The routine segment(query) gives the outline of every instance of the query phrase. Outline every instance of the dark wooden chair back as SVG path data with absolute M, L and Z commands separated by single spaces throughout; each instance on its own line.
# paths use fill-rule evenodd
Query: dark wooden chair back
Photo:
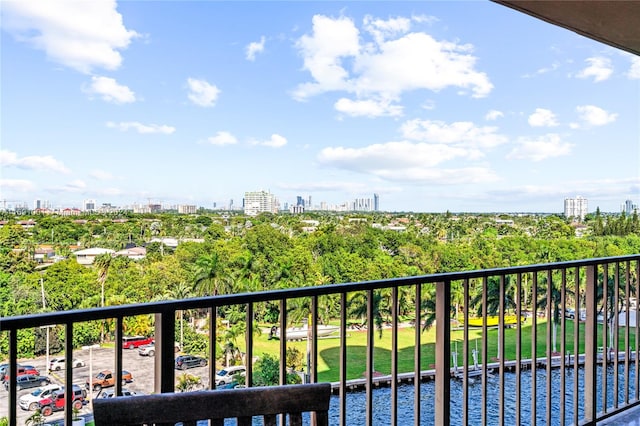
M 331 391 L 331 385 L 327 383 L 310 384 L 198 391 L 179 393 L 168 393 L 93 399 L 93 405 L 95 426 L 174 425 L 179 422 L 186 426 L 195 426 L 198 420 L 210 420 L 212 426 L 222 426 L 225 419 L 237 419 L 238 426 L 248 426 L 252 424 L 252 418 L 256 416 L 263 417 L 265 426 L 276 426 L 277 415 L 288 415 L 290 426 L 302 426 L 302 413 L 311 412 L 312 425 L 328 426 L 328 414 Z

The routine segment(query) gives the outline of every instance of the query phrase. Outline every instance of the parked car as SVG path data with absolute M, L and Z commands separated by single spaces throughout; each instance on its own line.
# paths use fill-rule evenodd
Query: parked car
M 143 345 L 147 345 L 155 341 L 152 337 L 136 336 L 124 336 L 122 344 L 123 349 L 134 349 L 139 347 Z
M 40 372 L 34 367 L 29 365 L 18 365 L 17 370 L 17 376 L 28 375 L 35 375 L 39 376 Z M 10 379 L 9 370 L 7 369 L 2 380 L 4 381 L 2 382 L 6 382 Z
M 155 342 L 152 342 L 152 343 L 138 347 L 138 354 L 141 356 L 154 356 L 155 352 Z
M 62 390 L 62 386 L 57 384 L 47 384 L 49 385 L 42 386 L 35 390 L 19 398 L 19 405 L 21 409 L 25 410 L 29 410 L 33 411 L 39 408 L 39 401 L 46 398 L 50 397 L 52 393 L 58 391 Z
M 5 363 L 4 364 L 0 364 L 0 380 L 1 382 L 4 378 L 5 373 L 8 371 L 9 365 L 10 364 Z
M 54 412 L 64 410 L 65 406 L 65 393 L 64 390 L 53 392 L 50 397 L 45 398 L 39 401 L 39 407 L 43 416 L 50 416 Z M 73 398 L 72 408 L 79 410 L 82 408 L 84 399 L 83 393 L 80 387 L 74 387 L 72 392 Z
M 575 310 L 572 308 L 566 308 L 565 311 L 565 317 L 569 319 L 575 319 L 576 315 Z
M 49 371 L 59 371 L 66 368 L 65 365 L 65 357 L 58 357 L 50 360 Z M 73 358 L 72 363 L 73 368 L 81 367 L 85 367 L 85 363 L 82 359 Z
M 102 388 L 114 386 L 115 384 L 115 375 L 109 370 L 103 370 L 93 377 L 90 384 L 89 378 L 86 379 L 85 385 L 86 389 L 92 389 L 95 391 L 100 391 Z M 122 378 L 123 384 L 132 382 L 133 378 L 130 372 L 123 370 L 122 373 Z
M 244 378 L 246 374 L 246 366 L 232 366 L 221 370 L 217 371 L 215 378 L 216 386 L 222 386 L 229 383 L 234 382 L 239 382 L 235 376 L 239 375 Z
M 175 368 L 178 369 L 184 370 L 188 368 L 199 367 L 197 366 L 203 367 L 207 365 L 208 363 L 207 359 L 200 357 L 192 355 L 179 355 L 175 360 Z
M 96 397 L 99 398 L 111 398 L 115 396 L 115 390 L 113 389 L 105 389 L 101 391 L 101 393 Z M 122 391 L 122 396 L 128 396 L 143 395 L 143 393 L 123 388 Z
M 51 383 L 50 379 L 45 376 L 36 375 L 32 374 L 26 374 L 16 377 L 16 389 L 19 390 L 41 386 Z M 10 385 L 10 381 L 8 380 L 4 382 L 4 387 L 8 390 Z

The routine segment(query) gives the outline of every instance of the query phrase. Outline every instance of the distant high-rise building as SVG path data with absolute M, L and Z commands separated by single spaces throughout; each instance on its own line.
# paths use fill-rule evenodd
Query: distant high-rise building
M 309 195 L 308 200 L 306 206 L 307 210 L 310 210 L 312 207 L 312 199 L 311 195 Z
M 181 214 L 195 214 L 197 209 L 195 205 L 179 205 L 178 208 L 178 213 Z
M 627 199 L 622 207 L 622 211 L 624 211 L 626 215 L 631 215 L 636 211 L 638 210 L 638 205 L 633 203 L 633 201 L 629 199 Z
M 564 201 L 564 215 L 568 218 L 575 218 L 583 221 L 587 213 L 588 205 L 587 199 L 580 196 L 575 197 L 577 198 L 566 198 Z
M 300 206 L 304 207 L 305 205 L 305 201 L 302 196 L 297 196 L 296 199 L 296 206 Z
M 379 195 L 376 193 L 374 193 L 374 211 L 379 211 Z
M 44 209 L 50 209 L 51 207 L 51 205 L 49 201 L 47 200 L 43 200 L 38 199 L 34 200 L 34 205 L 33 209 L 35 210 Z
M 91 212 L 96 210 L 96 201 L 92 199 L 88 199 L 83 201 L 83 211 L 87 212 Z
M 255 191 L 253 192 L 245 192 L 245 196 L 243 202 L 245 214 L 252 216 L 265 212 L 277 213 L 279 209 L 279 204 L 277 198 L 272 194 L 266 191 Z
M 352 209 L 350 210 L 359 211 L 373 211 L 374 205 L 374 200 L 370 198 L 360 198 L 355 200 L 352 204 Z
M 232 199 L 230 199 L 229 204 L 229 208 L 230 212 L 232 210 L 234 210 L 234 200 Z

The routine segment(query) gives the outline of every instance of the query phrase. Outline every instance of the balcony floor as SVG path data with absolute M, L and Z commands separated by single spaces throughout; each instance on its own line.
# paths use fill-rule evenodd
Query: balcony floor
M 603 426 L 640 426 L 640 407 L 635 408 L 628 411 L 619 415 L 606 420 L 599 424 Z

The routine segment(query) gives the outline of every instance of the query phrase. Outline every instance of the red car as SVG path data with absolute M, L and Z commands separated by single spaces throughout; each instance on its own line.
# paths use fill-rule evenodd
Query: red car
M 135 336 L 124 336 L 122 344 L 123 349 L 134 349 L 140 346 L 149 344 L 155 341 L 153 337 Z
M 31 366 L 19 366 L 18 365 L 17 376 L 28 375 L 26 374 L 37 376 L 41 375 L 40 374 L 40 373 L 35 367 Z M 8 382 L 10 378 L 9 372 L 8 368 L 7 371 L 4 376 L 2 380 L 4 381 L 2 382 Z
M 55 412 L 64 410 L 65 406 L 65 394 L 63 390 L 59 392 L 54 392 L 50 397 L 40 400 L 39 403 L 40 409 L 43 416 L 49 416 Z M 83 391 L 78 387 L 74 387 L 73 394 L 73 399 L 72 408 L 79 410 L 83 407 Z

